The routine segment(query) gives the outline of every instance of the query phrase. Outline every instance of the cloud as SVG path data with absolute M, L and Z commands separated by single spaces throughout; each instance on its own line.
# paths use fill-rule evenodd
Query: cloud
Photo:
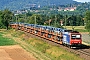
M 73 1 L 84 2 L 90 2 L 90 0 L 75 0 Z

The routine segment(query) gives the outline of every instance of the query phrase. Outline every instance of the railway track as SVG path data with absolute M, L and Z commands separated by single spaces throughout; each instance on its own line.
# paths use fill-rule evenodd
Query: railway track
M 62 48 L 64 48 L 66 50 L 70 52 L 75 53 L 76 55 L 79 55 L 82 58 L 86 60 L 90 60 L 90 46 L 83 45 L 82 48 L 73 48 L 72 49 L 65 46 L 64 46 Z M 61 47 L 61 46 L 60 47 Z
M 75 54 L 79 56 L 85 60 L 90 60 L 90 47 L 86 48 L 88 47 L 82 48 L 84 49 L 80 48 L 74 48 L 72 49 L 65 46 L 61 46 L 60 44 L 60 48 L 66 49 L 65 50 Z
M 86 60 L 90 60 L 90 49 L 85 50 L 87 49 L 78 49 L 74 51 L 74 53 L 80 56 L 80 57 L 85 59 Z
M 90 56 L 90 52 L 89 52 L 84 49 L 81 49 L 77 50 L 77 51 L 87 56 Z

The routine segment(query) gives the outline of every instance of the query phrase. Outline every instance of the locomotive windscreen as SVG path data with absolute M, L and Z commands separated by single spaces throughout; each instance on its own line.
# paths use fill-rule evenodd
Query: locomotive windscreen
M 80 39 L 81 38 L 80 35 L 78 35 L 72 34 L 71 37 L 73 39 Z

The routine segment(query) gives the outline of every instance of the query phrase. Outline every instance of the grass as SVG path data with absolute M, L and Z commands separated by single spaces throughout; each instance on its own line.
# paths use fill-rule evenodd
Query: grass
M 65 50 L 57 46 L 54 46 L 40 40 L 35 38 L 32 39 L 27 40 L 27 42 L 33 46 L 38 50 L 45 54 L 46 55 L 52 59 L 50 60 L 78 60 L 76 59 L 83 60 L 80 58 L 76 55 Z
M 84 32 L 88 32 L 85 28 L 85 26 L 74 26 L 73 27 L 76 27 L 74 29 L 75 31 Z M 66 25 L 66 29 L 68 29 L 72 30 L 72 27 L 72 26 L 68 26 L 67 27 Z M 65 28 L 65 26 L 62 27 L 64 27 Z
M 3 33 L 0 32 L 0 46 L 12 45 L 16 44 L 15 43 L 15 41 L 9 38 L 3 37 L 2 33 L 3 35 Z
M 36 38 L 33 38 L 28 36 L 24 34 L 24 32 L 12 30 L 8 30 L 10 31 L 4 31 L 5 35 L 11 34 L 12 37 L 11 38 L 15 37 L 15 39 L 18 38 L 20 38 L 20 40 L 26 42 L 28 45 L 26 49 L 23 45 L 23 47 L 27 50 L 31 52 L 29 53 L 33 52 L 33 54 L 37 59 L 37 60 L 41 60 L 39 59 L 42 58 L 42 60 L 48 60 L 46 59 L 51 60 L 83 60 L 83 59 L 79 57 L 80 56 L 73 54 L 75 53 L 71 53 L 57 46 L 51 45 L 43 41 Z M 25 44 L 19 43 L 20 44 L 24 45 Z M 35 54 L 39 55 L 38 56 L 34 55 Z M 40 58 L 38 58 L 39 56 Z M 48 59 L 49 58 L 51 59 Z
M 76 29 L 85 29 L 85 26 L 70 26 L 66 26 L 67 29 L 72 29 L 72 27 L 74 27 Z M 63 26 L 64 28 L 66 27 L 64 26 Z
M 82 32 L 89 32 L 85 29 L 75 29 L 75 31 Z
M 87 41 L 82 41 L 88 44 L 89 46 L 90 44 L 90 40 L 85 40 Z

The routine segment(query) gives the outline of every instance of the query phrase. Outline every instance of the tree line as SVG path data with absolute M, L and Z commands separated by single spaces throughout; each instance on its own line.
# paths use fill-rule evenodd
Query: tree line
M 90 11 L 87 11 L 85 15 L 86 16 L 78 15 L 68 15 L 54 14 L 45 14 L 47 15 L 39 14 L 34 14 L 30 12 L 22 14 L 16 14 L 16 15 L 9 10 L 8 9 L 4 9 L 6 10 L 0 11 L 0 28 L 7 28 L 8 30 L 9 23 L 12 22 L 17 22 L 28 23 L 33 24 L 44 25 L 56 27 L 71 26 L 84 26 L 86 22 L 86 29 L 88 29 L 89 31 L 90 25 L 90 16 L 89 18 L 90 14 Z
M 22 22 L 26 23 L 35 24 L 35 18 L 36 20 L 36 24 L 41 25 L 48 25 L 58 27 L 62 26 L 61 25 L 61 20 L 63 22 L 63 26 L 66 26 L 64 25 L 69 26 L 83 26 L 84 24 L 83 16 L 81 15 L 70 15 L 72 16 L 58 14 L 44 14 L 46 15 L 40 14 L 33 14 L 29 12 L 30 13 L 21 14 L 14 16 L 14 17 L 13 21 L 16 22 L 14 21 Z M 17 20 L 15 20 L 15 17 L 17 17 Z

